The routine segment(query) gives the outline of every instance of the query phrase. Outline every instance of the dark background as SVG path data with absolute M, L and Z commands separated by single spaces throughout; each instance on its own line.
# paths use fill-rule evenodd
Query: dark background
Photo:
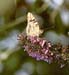
M 31 57 L 30 58 L 26 52 L 24 52 L 24 51 L 20 45 L 18 40 L 16 39 L 18 38 L 17 35 L 18 35 L 26 28 L 27 22 L 26 17 L 28 12 L 33 12 L 41 17 L 42 21 L 43 25 L 42 23 L 44 29 L 46 29 L 46 31 L 44 33 L 44 37 L 47 37 L 45 38 L 53 43 L 62 42 L 60 43 L 64 46 L 69 45 L 69 0 L 0 0 L 0 75 L 69 75 L 69 65 L 67 65 L 62 68 L 60 68 L 60 66 L 56 63 L 53 62 L 52 64 L 48 64 L 47 62 L 41 61 L 37 61 Z

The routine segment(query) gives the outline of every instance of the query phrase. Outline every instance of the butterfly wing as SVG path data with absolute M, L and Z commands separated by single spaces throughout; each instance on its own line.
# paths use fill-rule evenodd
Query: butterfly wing
M 27 20 L 28 24 L 27 22 L 26 32 L 27 36 L 39 36 L 43 31 L 40 29 L 39 24 L 37 20 L 35 15 L 29 12 L 27 16 Z

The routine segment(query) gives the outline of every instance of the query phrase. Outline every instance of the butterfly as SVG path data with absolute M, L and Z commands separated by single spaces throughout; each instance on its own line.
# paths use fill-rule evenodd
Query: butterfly
M 40 36 L 43 32 L 43 30 L 41 30 L 37 19 L 36 15 L 32 14 L 34 13 L 28 12 L 27 17 L 27 23 L 26 32 L 27 36 Z

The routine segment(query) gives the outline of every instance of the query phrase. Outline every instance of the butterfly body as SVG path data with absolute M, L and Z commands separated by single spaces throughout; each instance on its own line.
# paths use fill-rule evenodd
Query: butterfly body
M 26 32 L 27 36 L 38 36 L 43 33 L 43 30 L 41 30 L 39 24 L 35 15 L 29 12 L 27 16 L 27 20 L 28 24 L 27 22 Z

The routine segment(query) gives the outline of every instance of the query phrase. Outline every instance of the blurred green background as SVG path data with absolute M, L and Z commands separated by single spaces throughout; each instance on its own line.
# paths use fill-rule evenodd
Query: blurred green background
M 50 28 L 48 29 L 44 32 L 44 36 L 45 36 L 47 40 L 51 41 L 53 43 L 62 42 L 60 43 L 64 46 L 69 45 L 69 0 L 0 0 L 0 75 L 69 75 L 69 66 L 68 64 L 62 68 L 60 68 L 60 66 L 56 63 L 49 64 L 43 61 L 37 61 L 31 57 L 29 57 L 27 53 L 23 51 L 23 50 L 19 44 L 19 40 L 18 42 L 17 37 L 18 39 L 17 35 L 18 35 L 26 28 L 27 22 L 26 17 L 28 12 L 33 12 L 37 14 L 42 20 L 42 24 L 44 28 Z M 53 28 L 50 27 L 54 26 L 53 27 Z

